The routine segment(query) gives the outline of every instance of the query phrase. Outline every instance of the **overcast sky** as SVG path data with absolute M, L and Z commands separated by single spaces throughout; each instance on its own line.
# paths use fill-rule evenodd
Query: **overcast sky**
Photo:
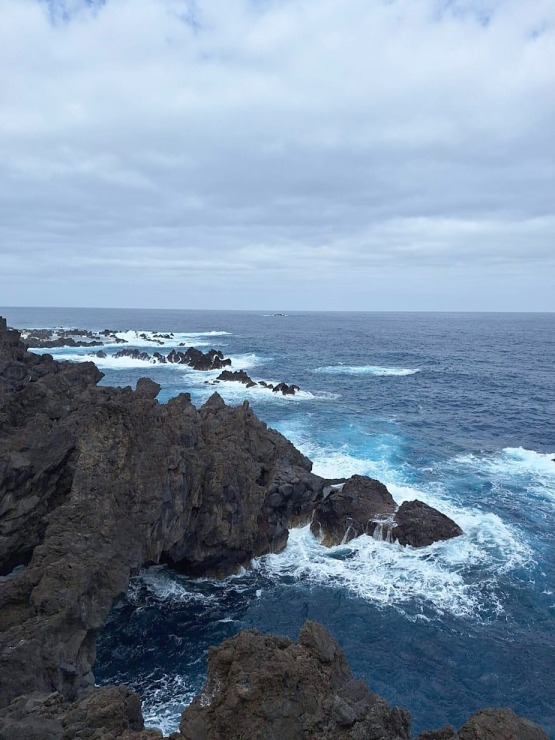
M 555 310 L 555 0 L 88 0 L 0 0 L 0 305 L 17 305 L 382 310 Z

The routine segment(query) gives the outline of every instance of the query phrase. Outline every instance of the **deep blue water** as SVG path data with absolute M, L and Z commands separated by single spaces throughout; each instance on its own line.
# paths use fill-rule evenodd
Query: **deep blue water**
M 176 726 L 181 708 L 204 683 L 206 648 L 246 627 L 296 636 L 306 617 L 325 623 L 343 647 L 355 673 L 366 679 L 373 690 L 412 712 L 415 731 L 451 722 L 459 726 L 475 709 L 487 705 L 507 706 L 539 723 L 555 738 L 555 535 L 552 522 L 555 505 L 555 314 L 301 313 L 279 316 L 242 312 L 0 308 L 14 327 L 62 326 L 183 333 L 176 339 L 203 348 L 220 348 L 256 379 L 297 383 L 304 392 L 294 398 L 276 397 L 267 391 L 220 383 L 217 390 L 232 404 L 248 398 L 258 415 L 293 440 L 315 463 L 315 471 L 333 477 L 365 472 L 386 482 L 397 501 L 419 497 L 458 520 L 465 536 L 418 551 L 364 537 L 340 548 L 323 549 L 305 529 L 292 531 L 286 552 L 258 560 L 249 571 L 223 581 L 193 580 L 153 567 L 134 580 L 128 596 L 117 605 L 99 641 L 96 674 L 98 681 L 125 681 L 142 692 L 147 720 L 167 730 Z M 129 385 L 146 373 L 162 384 L 161 401 L 186 390 L 199 405 L 216 389 L 204 382 L 216 374 L 110 359 L 99 362 L 107 384 Z M 89 350 L 55 350 L 55 356 L 77 359 Z

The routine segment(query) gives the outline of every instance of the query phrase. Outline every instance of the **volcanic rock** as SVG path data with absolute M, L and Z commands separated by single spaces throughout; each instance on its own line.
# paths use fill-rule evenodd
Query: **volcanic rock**
M 310 530 L 317 536 L 322 538 L 322 544 L 329 547 L 347 542 L 363 534 L 373 535 L 374 531 L 380 522 L 392 517 L 396 509 L 396 505 L 388 489 L 380 482 L 365 476 L 354 475 L 339 488 L 332 489 L 316 506 Z
M 150 361 L 151 357 L 146 351 L 142 351 L 138 349 L 134 349 L 124 348 L 115 353 L 113 357 L 117 359 L 124 358 L 128 358 L 136 360 L 145 361 Z
M 517 716 L 510 708 L 490 708 L 477 711 L 456 733 L 450 724 L 440 730 L 424 732 L 419 735 L 417 740 L 548 740 L 548 736 L 539 726 L 524 718 Z
M 225 370 L 218 376 L 217 380 L 224 381 L 232 381 L 239 382 L 246 385 L 247 387 L 251 387 L 257 384 L 244 370 L 233 371 Z
M 321 740 L 339 740 L 349 738 L 379 738 L 383 740 L 410 740 L 410 716 L 405 710 L 389 706 L 384 699 L 371 692 L 364 682 L 354 679 L 344 655 L 337 643 L 323 626 L 309 621 L 302 627 L 298 642 L 249 630 L 245 631 L 210 650 L 208 662 L 208 677 L 204 688 L 183 713 L 180 725 L 180 737 L 184 740 L 231 740 L 263 738 L 267 740 L 294 740 L 298 738 L 317 738 Z
M 410 545 L 414 547 L 422 547 L 430 545 L 435 542 L 449 539 L 462 535 L 463 531 L 454 521 L 434 508 L 418 500 L 403 502 L 394 516 L 395 526 L 391 533 L 392 539 L 403 545 Z
M 136 390 L 96 386 L 102 375 L 92 363 L 55 362 L 50 355 L 29 354 L 17 334 L 0 321 L 0 573 L 13 575 L 0 583 L 0 707 L 22 694 L 59 692 L 67 702 L 80 698 L 94 687 L 95 640 L 116 598 L 126 591 L 130 577 L 145 563 L 167 562 L 188 573 L 228 575 L 255 556 L 283 549 L 287 540 L 289 522 L 297 512 L 309 510 L 320 493 L 324 481 L 311 473 L 311 464 L 290 442 L 257 419 L 247 404 L 231 409 L 216 394 L 198 411 L 185 393 L 162 405 L 154 399 L 160 386 L 149 380 L 140 380 Z M 286 483 L 292 485 L 292 494 L 277 501 L 271 495 Z
M 272 387 L 272 392 L 276 393 L 280 392 L 283 395 L 296 395 L 294 394 L 301 389 L 297 385 L 289 385 L 283 382 L 282 382 Z

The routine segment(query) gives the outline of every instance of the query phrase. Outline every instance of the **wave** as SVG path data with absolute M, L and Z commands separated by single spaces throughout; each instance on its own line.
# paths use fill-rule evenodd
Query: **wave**
M 267 555 L 252 566 L 267 572 L 272 582 L 279 578 L 290 578 L 321 587 L 344 588 L 353 595 L 382 607 L 393 607 L 409 618 L 437 619 L 447 614 L 460 618 L 487 621 L 500 615 L 504 611 L 503 598 L 497 585 L 500 575 L 531 562 L 531 552 L 496 515 L 458 511 L 457 516 L 466 533 L 461 537 L 420 549 L 404 547 L 396 543 L 389 543 L 364 535 L 344 545 L 326 549 L 312 534 L 308 526 L 292 530 L 285 551 L 278 555 Z
M 520 493 L 524 492 L 526 498 L 533 497 L 548 502 L 555 502 L 555 453 L 541 453 L 520 447 L 507 447 L 496 453 L 479 455 L 471 454 L 458 456 L 452 462 L 457 466 L 465 468 L 479 475 L 486 475 L 491 480 L 494 487 L 500 494 L 513 496 L 511 489 L 518 488 Z
M 370 365 L 355 365 L 353 366 L 340 364 L 338 365 L 326 366 L 317 368 L 313 371 L 316 373 L 334 375 L 360 375 L 383 376 L 406 376 L 415 374 L 419 372 L 420 368 L 412 369 L 406 368 L 386 367 Z
M 116 332 L 117 337 L 124 340 L 129 346 L 136 347 L 175 347 L 181 344 L 188 346 L 207 346 L 211 343 L 203 340 L 203 338 L 226 336 L 232 335 L 230 332 L 213 330 L 215 331 L 197 332 L 132 331 Z

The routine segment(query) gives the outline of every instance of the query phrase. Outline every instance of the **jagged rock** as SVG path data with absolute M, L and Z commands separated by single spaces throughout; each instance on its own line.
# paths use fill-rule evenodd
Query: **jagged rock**
M 454 521 L 434 508 L 418 500 L 403 502 L 394 516 L 396 524 L 391 533 L 392 539 L 403 545 L 410 545 L 414 547 L 422 547 L 430 545 L 435 542 L 449 539 L 462 535 L 463 531 Z
M 526 719 L 518 716 L 509 708 L 487 708 L 475 713 L 456 733 L 450 724 L 440 730 L 424 732 L 419 735 L 417 740 L 548 740 L 547 734 L 537 725 Z
M 33 692 L 59 691 L 66 700 L 75 700 L 94 685 L 95 640 L 116 598 L 127 589 L 129 577 L 144 563 L 167 562 L 189 573 L 228 574 L 254 557 L 284 547 L 294 511 L 308 509 L 320 493 L 323 481 L 311 473 L 311 463 L 284 438 L 257 419 L 247 404 L 231 409 L 216 394 L 198 411 L 185 393 L 161 405 L 154 398 L 160 387 L 147 379 L 138 382 L 137 390 L 96 386 L 102 375 L 92 363 L 63 363 L 27 352 L 17 333 L 0 326 L 0 572 L 9 573 L 16 566 L 25 565 L 0 585 L 0 707 L 16 697 Z M 275 489 L 294 480 L 294 494 L 278 502 L 270 498 Z
M 244 370 L 233 371 L 225 370 L 217 377 L 217 380 L 224 381 L 234 381 L 242 383 L 249 387 L 256 385 L 256 384 Z
M 403 545 L 422 547 L 463 534 L 462 529 L 451 519 L 437 510 L 417 500 L 404 503 L 398 508 L 387 488 L 380 482 L 364 476 L 354 475 L 341 486 L 323 487 L 323 498 L 316 506 L 311 524 L 311 531 L 328 547 L 347 542 L 363 534 L 390 541 L 396 541 Z
M 136 360 L 145 361 L 149 361 L 151 358 L 149 354 L 145 351 L 142 351 L 138 349 L 133 349 L 125 348 L 120 350 L 113 355 L 116 359 L 127 357 Z
M 373 534 L 378 522 L 392 517 L 396 509 L 396 504 L 386 487 L 378 481 L 365 476 L 354 475 L 343 484 L 341 488 L 330 489 L 327 496 L 316 506 L 310 530 L 317 536 L 322 538 L 322 544 L 329 547 L 349 541 L 363 534 Z
M 321 740 L 339 740 L 349 738 L 379 738 L 383 740 L 410 740 L 410 716 L 405 710 L 390 707 L 384 699 L 371 692 L 364 682 L 353 678 L 345 657 L 339 646 L 323 626 L 309 621 L 303 626 L 297 644 L 286 638 L 260 634 L 256 631 L 247 630 L 211 649 L 208 661 L 208 677 L 204 688 L 182 715 L 179 737 L 186 740 L 253 740 L 258 737 L 267 740 L 294 740 L 298 738 L 317 738 Z
M 145 730 L 139 696 L 124 686 L 97 689 L 89 696 L 73 703 L 66 703 L 61 693 L 55 692 L 48 694 L 32 694 L 14 701 L 8 708 L 0 711 L 0 738 L 8 740 L 65 740 L 81 738 L 104 740 L 153 740 L 162 738 L 162 733 L 156 730 Z
M 301 389 L 295 385 L 289 385 L 283 382 L 273 386 L 269 386 L 272 390 L 272 392 L 277 393 L 282 393 L 282 395 L 295 395 L 295 393 Z
M 121 342 L 125 341 L 116 337 L 114 332 L 107 330 L 100 332 L 93 332 L 89 330 L 75 329 L 32 329 L 23 331 L 23 341 L 26 346 L 31 347 L 53 348 L 62 347 L 89 347 L 100 346 L 106 343 L 106 340 L 100 340 L 100 337 L 106 337 L 112 342 Z M 75 339 L 75 337 L 83 337 L 86 339 Z

